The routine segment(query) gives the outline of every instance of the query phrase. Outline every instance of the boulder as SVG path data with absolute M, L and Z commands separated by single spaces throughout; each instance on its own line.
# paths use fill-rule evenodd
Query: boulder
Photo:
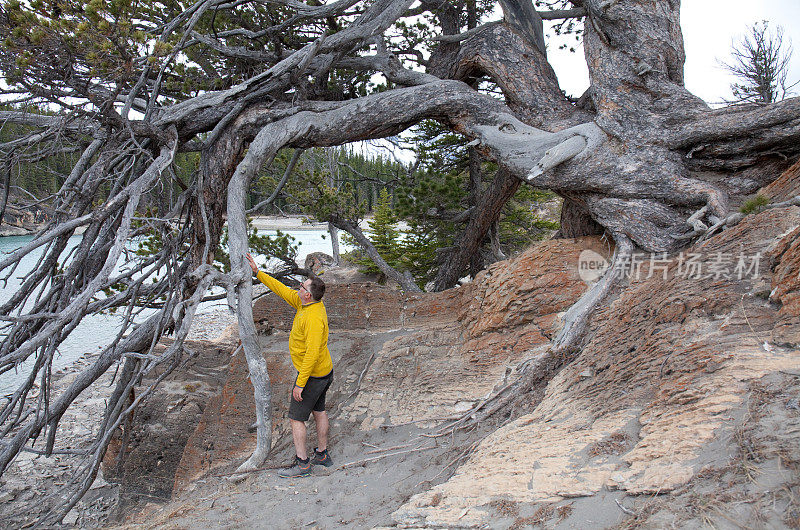
M 335 265 L 334 257 L 322 252 L 314 252 L 307 255 L 304 264 L 304 268 L 310 270 L 316 274 L 321 270 L 325 270 Z

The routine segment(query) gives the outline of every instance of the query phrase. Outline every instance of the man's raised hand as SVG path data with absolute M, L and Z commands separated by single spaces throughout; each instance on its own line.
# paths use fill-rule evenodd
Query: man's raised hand
M 245 256 L 248 261 L 254 275 L 258 273 L 258 268 L 252 256 L 248 253 Z

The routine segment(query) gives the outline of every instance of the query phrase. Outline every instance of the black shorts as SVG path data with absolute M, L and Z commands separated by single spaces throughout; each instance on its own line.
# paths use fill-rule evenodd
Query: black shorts
M 309 377 L 301 394 L 302 400 L 299 402 L 294 399 L 292 393 L 290 393 L 290 404 L 288 416 L 291 419 L 299 421 L 307 421 L 312 410 L 318 412 L 325 411 L 326 397 L 327 391 L 331 384 L 333 377 L 333 370 L 329 374 L 323 377 Z M 292 385 L 292 392 L 293 390 L 295 385 Z

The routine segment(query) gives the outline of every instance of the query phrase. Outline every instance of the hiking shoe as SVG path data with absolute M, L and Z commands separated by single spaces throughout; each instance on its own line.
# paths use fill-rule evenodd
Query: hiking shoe
M 278 471 L 278 476 L 282 478 L 297 478 L 311 475 L 311 462 L 309 459 L 303 460 L 296 456 L 294 463 L 290 468 Z
M 311 465 L 321 465 L 327 467 L 334 465 L 327 449 L 321 452 L 319 452 L 315 447 L 313 456 L 311 459 Z

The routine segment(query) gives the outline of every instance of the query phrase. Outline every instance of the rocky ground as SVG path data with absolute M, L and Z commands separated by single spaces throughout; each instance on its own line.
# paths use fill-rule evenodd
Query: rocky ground
M 540 515 L 523 521 L 565 525 L 674 527 L 784 527 L 798 526 L 800 482 L 800 415 L 797 406 L 800 360 L 795 314 L 784 314 L 780 296 L 793 297 L 798 292 L 780 272 L 798 276 L 800 208 L 771 211 L 747 218 L 740 226 L 693 248 L 709 272 L 720 255 L 763 255 L 760 277 L 680 277 L 674 262 L 664 275 L 650 275 L 645 265 L 641 279 L 596 316 L 590 339 L 577 357 L 550 381 L 544 397 L 532 414 L 521 417 L 486 438 L 449 481 L 414 497 L 392 515 L 396 523 L 415 527 L 469 527 L 514 525 L 514 517 L 500 517 L 495 504 L 533 507 Z M 782 323 L 793 319 L 791 330 Z
M 0 479 L 0 521 L 3 528 L 20 527 L 35 521 L 49 501 L 44 502 L 46 497 L 58 493 L 60 487 L 66 483 L 83 460 L 75 454 L 90 444 L 94 433 L 99 426 L 105 409 L 105 401 L 113 390 L 113 373 L 107 373 L 82 394 L 68 410 L 60 423 L 55 454 L 49 457 L 31 452 L 22 452 Z M 130 485 L 106 481 L 102 469 L 87 495 L 64 520 L 65 524 L 96 527 L 107 523 L 119 505 L 120 496 Z M 226 350 L 230 349 L 230 337 L 225 335 L 234 319 L 225 311 L 221 310 L 198 315 L 189 338 L 194 349 L 214 356 L 222 345 Z M 68 368 L 54 375 L 54 392 L 57 393 L 71 383 L 81 370 L 93 363 L 94 355 L 88 355 L 81 358 Z M 186 388 L 177 388 L 176 392 L 180 394 L 186 393 Z M 186 373 L 180 377 L 185 378 L 193 368 L 191 363 Z M 167 496 L 158 498 L 162 501 L 169 500 Z M 197 394 L 202 394 L 202 389 L 197 388 Z M 158 425 L 150 425 L 158 430 Z
M 292 457 L 284 403 L 293 374 L 285 352 L 292 311 L 270 294 L 256 301 L 255 315 L 273 386 L 274 455 L 263 469 L 235 481 L 230 474 L 255 446 L 247 427 L 252 421 L 252 390 L 241 355 L 233 356 L 235 337 L 173 383 L 141 419 L 136 443 L 121 475 L 105 478 L 122 481 L 121 487 L 99 483 L 97 489 L 114 488 L 125 509 L 112 515 L 126 527 L 180 528 L 209 527 L 274 528 L 402 527 L 447 528 L 604 527 L 797 526 L 800 458 L 797 441 L 800 434 L 798 315 L 792 308 L 800 283 L 800 207 L 751 215 L 739 226 L 691 249 L 709 272 L 722 255 L 761 255 L 759 275 L 689 278 L 678 275 L 678 261 L 652 270 L 645 259 L 630 288 L 595 317 L 588 341 L 576 358 L 514 410 L 501 412 L 468 431 L 446 426 L 514 380 L 522 366 L 541 360 L 565 310 L 587 289 L 575 266 L 585 249 L 607 256 L 610 249 L 598 238 L 543 242 L 512 260 L 494 265 L 466 286 L 443 293 L 411 296 L 373 284 L 332 284 L 327 295 L 337 379 L 331 397 L 333 424 L 332 453 L 337 466 L 297 481 L 279 480 L 275 471 Z M 112 520 L 93 517 L 91 502 L 112 497 L 99 495 L 85 504 L 74 521 L 91 526 Z M 184 426 L 180 440 L 166 434 L 171 426 Z
M 274 452 L 264 468 L 240 478 L 230 474 L 254 448 L 252 387 L 232 334 L 214 344 L 190 371 L 170 383 L 163 397 L 138 416 L 137 435 L 123 472 L 105 479 L 122 481 L 115 495 L 124 502 L 113 523 L 125 528 L 373 528 L 641 528 L 800 528 L 800 208 L 787 206 L 750 215 L 740 224 L 669 258 L 642 255 L 624 267 L 631 284 L 594 315 L 585 344 L 573 356 L 554 360 L 547 350 L 565 311 L 588 288 L 577 267 L 586 250 L 606 258 L 612 251 L 600 237 L 542 242 L 516 258 L 493 265 L 465 286 L 442 293 L 410 296 L 370 283 L 332 283 L 326 295 L 336 373 L 331 399 L 333 468 L 299 480 L 279 480 L 275 471 L 293 456 L 285 416 L 288 391 L 294 376 L 285 351 L 293 311 L 271 294 L 258 299 L 254 312 L 273 388 Z M 493 407 L 492 398 L 533 365 L 543 373 L 515 404 L 466 429 L 454 429 L 453 421 Z M 778 181 L 769 196 L 778 201 L 787 183 Z M 91 526 L 102 521 L 89 518 L 76 520 Z
M 291 455 L 287 445 L 280 446 L 269 467 L 237 484 L 224 475 L 247 455 L 252 443 L 214 471 L 198 469 L 191 487 L 174 493 L 171 503 L 150 508 L 126 524 L 157 528 L 189 528 L 197 525 L 268 528 L 407 527 L 411 528 L 646 527 L 792 528 L 800 526 L 800 404 L 799 310 L 800 284 L 800 207 L 774 209 L 749 216 L 739 225 L 666 261 L 644 256 L 627 270 L 632 284 L 594 318 L 585 346 L 542 387 L 529 393 L 529 405 L 501 412 L 469 433 L 447 428 L 448 423 L 512 381 L 522 366 L 541 360 L 566 308 L 587 288 L 578 277 L 576 263 L 586 249 L 609 255 L 601 239 L 541 243 L 517 258 L 491 267 L 468 285 L 439 295 L 398 298 L 376 288 L 332 291 L 328 302 L 333 330 L 371 327 L 375 333 L 366 345 L 346 371 L 340 396 L 351 392 L 353 378 L 361 379 L 357 393 L 337 407 L 333 453 L 340 467 L 309 479 L 285 482 L 276 478 L 274 468 Z M 265 299 L 257 313 L 262 326 L 281 330 L 290 316 Z M 398 313 L 394 330 L 390 321 Z
M 76 405 L 68 410 L 59 428 L 57 453 L 49 457 L 29 452 L 22 452 L 4 474 L 0 482 L 0 519 L 6 528 L 19 527 L 35 521 L 39 513 L 36 509 L 37 502 L 56 491 L 72 476 L 73 470 L 80 462 L 80 458 L 72 453 L 89 444 L 93 430 L 99 426 L 104 408 L 104 400 L 112 391 L 108 385 L 111 375 L 107 374 L 98 380 L 98 384 L 87 390 Z M 65 522 L 75 524 L 81 515 L 90 524 L 98 525 L 107 519 L 107 515 L 114 503 L 114 492 L 117 488 L 99 476 L 82 502 L 81 508 L 70 515 Z M 91 363 L 91 357 L 85 357 L 78 360 L 70 369 L 56 375 L 57 379 L 56 390 L 69 384 L 80 370 Z

